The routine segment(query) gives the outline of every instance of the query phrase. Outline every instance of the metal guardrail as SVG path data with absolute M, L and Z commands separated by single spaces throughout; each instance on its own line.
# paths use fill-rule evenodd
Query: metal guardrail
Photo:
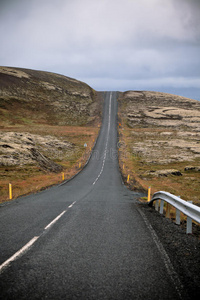
M 155 208 L 158 212 L 158 209 L 162 215 L 163 213 L 164 201 L 165 201 L 170 204 L 176 208 L 176 224 L 180 224 L 180 212 L 181 212 L 187 216 L 187 224 L 186 233 L 192 233 L 192 220 L 196 221 L 196 222 L 200 223 L 200 207 L 199 207 L 195 205 L 190 202 L 184 200 L 179 197 L 167 192 L 161 191 L 159 191 L 154 194 L 152 198 L 148 203 L 149 206 L 152 206 L 154 201 L 156 201 Z M 167 206 L 166 216 L 169 217 L 169 209 Z M 157 200 L 160 200 L 160 210 L 159 207 L 159 201 Z

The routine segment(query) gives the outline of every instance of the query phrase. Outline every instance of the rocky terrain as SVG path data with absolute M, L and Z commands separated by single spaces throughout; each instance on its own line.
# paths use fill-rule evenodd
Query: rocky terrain
M 45 171 L 56 172 L 60 172 L 62 169 L 62 167 L 54 162 L 54 160 L 63 160 L 68 158 L 75 149 L 74 145 L 64 140 L 62 140 L 52 136 L 42 136 L 34 134 L 27 133 L 7 132 L 2 132 L 0 135 L 0 166 L 4 167 L 13 166 L 33 165 L 36 164 Z
M 80 126 L 94 123 L 98 117 L 99 113 L 99 103 L 97 99 L 95 91 L 86 84 L 71 78 L 52 73 L 25 69 L 6 67 L 0 67 L 0 127 L 2 131 L 0 134 L 0 166 L 10 166 L 30 164 L 36 164 L 46 171 L 60 172 L 62 168 L 53 161 L 58 160 L 62 160 L 68 157 L 71 152 L 74 151 L 74 146 L 68 142 L 54 137 L 47 134 L 42 136 L 29 133 L 31 127 L 35 125 L 45 126 L 50 125 L 58 126 L 69 125 L 76 125 Z M 27 128 L 27 132 L 24 132 L 24 128 Z M 20 132 L 20 125 L 22 130 Z M 16 126 L 18 127 L 16 132 Z
M 121 94 L 119 101 L 120 112 L 119 113 L 124 130 L 120 131 L 127 148 L 123 150 L 129 153 L 134 164 L 134 168 L 141 180 L 146 181 L 150 183 L 152 177 L 168 177 L 177 182 L 182 186 L 182 182 L 191 187 L 191 189 L 196 190 L 195 201 L 200 201 L 197 196 L 200 177 L 200 101 L 190 99 L 179 96 L 164 93 L 143 91 L 129 91 Z M 177 189 L 172 191 L 176 192 Z
M 200 103 L 199 101 L 179 96 L 164 93 L 156 92 L 148 92 L 131 91 L 123 93 L 123 100 L 127 106 L 126 114 L 127 112 L 128 122 L 129 126 L 132 127 L 138 124 L 142 127 L 147 127 L 150 125 L 163 126 L 168 128 L 187 127 L 193 130 L 198 132 L 200 128 Z
M 93 122 L 95 119 L 99 108 L 95 96 L 95 91 L 86 84 L 77 80 L 64 76 L 47 72 L 16 68 L 4 67 L 0 67 L 0 127 L 14 124 L 22 124 L 29 125 L 35 123 L 57 125 L 84 125 Z
M 131 134 L 134 141 L 132 148 L 133 153 L 143 157 L 144 161 L 148 163 L 155 164 L 157 163 L 168 164 L 172 162 L 182 161 L 195 162 L 196 159 L 200 158 L 200 102 L 195 100 L 189 99 L 182 97 L 168 94 L 152 92 L 135 92 L 126 92 L 123 97 L 124 110 L 123 115 L 126 119 L 127 125 L 132 129 Z M 135 130 L 138 128 L 142 129 L 144 130 Z
M 98 133 L 99 127 L 101 120 L 101 98 L 99 94 L 86 84 L 77 80 L 62 75 L 46 72 L 19 68 L 5 67 L 0 67 L 0 202 L 8 200 L 7 186 L 10 181 L 15 188 L 13 194 L 16 197 L 25 193 L 33 192 L 59 182 L 61 175 L 56 173 L 65 172 L 65 178 L 69 178 L 77 173 L 79 164 L 83 165 L 87 159 L 86 151 L 83 146 L 86 141 L 90 150 Z

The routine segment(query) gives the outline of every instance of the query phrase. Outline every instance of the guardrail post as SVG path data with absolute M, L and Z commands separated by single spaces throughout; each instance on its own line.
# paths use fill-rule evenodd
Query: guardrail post
M 155 209 L 157 212 L 159 209 L 159 200 L 156 200 Z
M 180 225 L 180 209 L 179 211 L 176 207 L 176 224 L 179 225 Z
M 187 224 L 186 233 L 188 234 L 192 234 L 192 219 L 191 218 L 187 216 Z
M 160 204 L 160 214 L 163 214 L 164 202 L 164 200 L 159 200 L 161 201 Z
M 187 216 L 187 224 L 186 233 L 188 234 L 192 234 L 192 219 L 191 218 Z M 188 201 L 190 203 L 194 203 L 192 201 Z

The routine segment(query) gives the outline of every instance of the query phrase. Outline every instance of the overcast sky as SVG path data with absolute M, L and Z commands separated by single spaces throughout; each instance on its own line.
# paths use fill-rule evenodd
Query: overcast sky
M 0 65 L 29 68 L 54 72 L 84 81 L 97 90 L 150 90 L 174 93 L 200 100 L 200 0 L 0 0 Z

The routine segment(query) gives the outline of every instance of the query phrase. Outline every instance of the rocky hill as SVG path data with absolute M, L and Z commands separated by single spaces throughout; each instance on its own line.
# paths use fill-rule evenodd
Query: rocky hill
M 143 156 L 145 161 L 151 163 L 165 163 L 181 161 L 193 161 L 197 158 L 200 158 L 200 101 L 190 99 L 179 96 L 156 92 L 133 92 L 125 92 L 123 96 L 124 114 L 127 124 L 131 128 L 147 128 L 146 132 L 132 131 L 132 135 L 136 137 L 138 141 L 134 143 L 133 148 L 134 153 L 137 153 Z M 154 129 L 160 130 L 156 134 Z M 140 142 L 138 139 L 141 134 Z
M 195 100 L 187 98 L 180 96 L 170 94 L 158 92 L 138 91 L 128 91 L 123 94 L 123 102 L 126 107 L 127 121 L 130 127 L 137 126 L 143 127 L 154 126 L 161 126 L 173 128 L 177 128 L 184 127 L 191 128 L 196 132 L 200 131 L 200 101 Z
M 77 80 L 57 74 L 46 72 L 19 68 L 5 67 L 0 67 L 0 174 L 0 181 L 8 177 L 8 171 L 16 167 L 23 171 L 23 166 L 38 166 L 42 171 L 49 172 L 58 172 L 62 171 L 63 167 L 67 162 L 76 160 L 80 158 L 82 151 L 82 138 L 86 139 L 88 144 L 91 138 L 93 140 L 97 131 L 97 125 L 99 121 L 101 108 L 99 99 L 96 92 L 86 84 Z M 94 132 L 83 128 L 92 127 Z M 7 170 L 7 175 L 5 178 L 5 170 Z M 80 125 L 82 129 L 80 133 Z
M 200 101 L 194 100 L 179 96 L 159 92 L 137 91 L 129 91 L 121 94 L 119 103 L 120 109 L 120 117 L 125 131 L 121 130 L 121 135 L 124 141 L 127 146 L 127 150 L 130 155 L 134 170 L 138 177 L 140 182 L 147 186 L 151 185 L 156 190 L 163 189 L 187 198 L 189 200 L 193 200 L 200 204 L 199 192 L 200 174 Z M 194 198 L 191 199 L 193 193 Z
M 0 126 L 5 126 L 15 124 L 23 124 L 42 123 L 54 125 L 83 125 L 93 122 L 96 116 L 97 104 L 95 97 L 95 91 L 86 84 L 68 77 L 52 73 L 18 68 L 4 67 L 0 67 Z

